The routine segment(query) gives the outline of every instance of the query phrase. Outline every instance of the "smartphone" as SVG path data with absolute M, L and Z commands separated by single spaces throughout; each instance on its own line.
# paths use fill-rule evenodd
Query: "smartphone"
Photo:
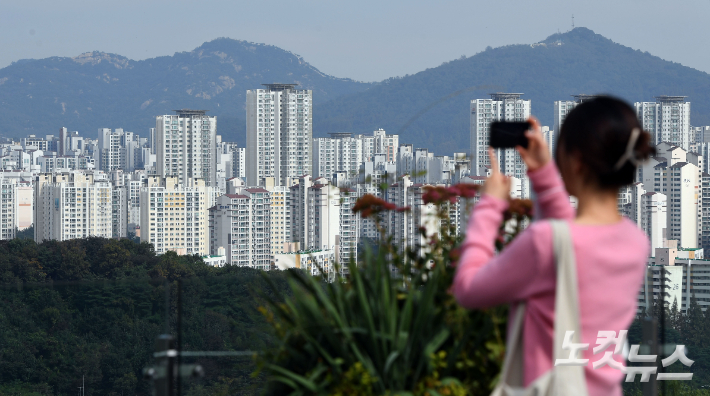
M 492 148 L 513 148 L 517 146 L 528 147 L 528 140 L 524 133 L 531 128 L 531 124 L 528 122 L 509 122 L 499 121 L 490 123 L 490 136 L 489 143 Z

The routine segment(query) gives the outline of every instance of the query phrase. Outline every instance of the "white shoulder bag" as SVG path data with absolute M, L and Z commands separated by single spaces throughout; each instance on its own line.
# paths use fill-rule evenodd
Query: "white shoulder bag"
M 522 331 L 526 308 L 524 301 L 518 304 L 508 338 L 506 355 L 499 382 L 490 396 L 549 396 L 588 395 L 583 366 L 554 366 L 555 359 L 570 359 L 570 353 L 561 349 L 566 331 L 574 330 L 573 343 L 579 343 L 581 331 L 580 327 L 578 286 L 574 250 L 568 223 L 562 220 L 550 220 L 557 273 L 553 349 L 553 367 L 534 381 L 527 387 L 523 387 L 523 336 Z

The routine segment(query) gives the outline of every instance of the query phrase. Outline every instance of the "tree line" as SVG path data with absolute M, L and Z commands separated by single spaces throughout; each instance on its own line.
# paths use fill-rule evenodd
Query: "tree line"
M 271 346 L 273 336 L 258 307 L 263 305 L 261 296 L 279 298 L 274 288 L 287 290 L 281 271 L 270 273 L 239 267 L 216 268 L 206 265 L 200 256 L 179 256 L 172 251 L 158 257 L 149 243 L 136 243 L 128 239 L 92 238 L 63 241 L 48 241 L 38 244 L 31 239 L 17 239 L 0 242 L 0 394 L 45 395 L 74 395 L 85 380 L 85 395 L 151 395 L 151 382 L 142 378 L 142 369 L 152 365 L 155 339 L 161 333 L 180 334 L 182 349 L 193 351 L 260 351 Z M 263 376 L 252 377 L 255 367 L 251 357 L 203 358 L 186 361 L 200 363 L 206 371 L 204 379 L 183 381 L 183 395 L 258 394 L 264 380 Z M 176 301 L 180 284 L 180 304 Z

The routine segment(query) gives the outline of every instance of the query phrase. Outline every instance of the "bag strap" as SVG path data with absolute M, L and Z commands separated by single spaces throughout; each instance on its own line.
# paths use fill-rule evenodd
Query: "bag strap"
M 548 220 L 551 226 L 553 247 L 556 269 L 555 315 L 554 326 L 553 351 L 553 370 L 556 370 L 554 389 L 558 395 L 587 395 L 586 383 L 583 367 L 577 366 L 554 366 L 554 360 L 560 358 L 569 358 L 569 352 L 562 350 L 562 344 L 566 330 L 576 331 L 572 342 L 579 342 L 581 333 L 580 328 L 578 293 L 578 282 L 576 272 L 576 263 L 572 241 L 568 223 L 563 220 Z M 499 382 L 506 385 L 523 387 L 523 380 L 524 358 L 522 340 L 522 333 L 526 307 L 525 302 L 519 302 L 515 310 L 506 345 L 506 354 Z
M 556 371 L 554 389 L 561 395 L 569 394 L 582 395 L 587 395 L 586 381 L 584 375 L 584 366 L 554 366 L 555 359 L 569 359 L 570 352 L 562 349 L 564 337 L 567 331 L 575 331 L 571 341 L 578 344 L 581 339 L 581 332 L 577 268 L 574 247 L 568 222 L 561 220 L 550 220 L 557 275 L 555 299 L 555 311 L 553 349 L 553 367 Z M 565 393 L 565 389 L 574 393 Z
M 509 327 L 506 345 L 506 352 L 501 373 L 499 380 L 499 384 L 504 384 L 522 387 L 524 383 L 523 373 L 524 365 L 523 361 L 524 357 L 522 342 L 523 335 L 522 334 L 524 320 L 526 309 L 526 302 L 519 302 L 515 308 L 511 306 L 510 310 L 515 309 L 515 313 L 513 317 L 513 322 Z

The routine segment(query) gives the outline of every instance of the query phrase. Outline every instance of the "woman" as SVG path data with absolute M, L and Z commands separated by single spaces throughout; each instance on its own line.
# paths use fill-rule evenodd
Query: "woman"
M 529 144 L 527 149 L 516 147 L 528 169 L 528 175 L 536 195 L 538 218 L 499 255 L 494 256 L 494 242 L 510 192 L 510 180 L 499 172 L 493 151 L 489 149 L 493 173 L 485 182 L 481 199 L 472 212 L 466 236 L 463 254 L 459 262 L 452 291 L 460 304 L 468 308 L 480 308 L 519 301 L 527 301 L 523 332 L 524 358 L 524 382 L 526 386 L 552 367 L 555 289 L 556 275 L 550 225 L 545 218 L 564 219 L 568 221 L 574 247 L 577 269 L 582 343 L 589 343 L 589 349 L 581 354 L 591 362 L 584 368 L 589 395 L 622 395 L 621 380 L 623 373 L 608 366 L 593 370 L 590 363 L 604 356 L 592 354 L 599 330 L 626 330 L 636 314 L 637 298 L 643 278 L 649 253 L 649 242 L 644 233 L 631 221 L 621 216 L 617 208 L 618 188 L 633 182 L 637 163 L 648 158 L 655 151 L 650 145 L 650 135 L 641 128 L 634 112 L 625 102 L 609 97 L 600 97 L 581 104 L 569 113 L 561 129 L 557 145 L 556 160 L 558 167 L 553 163 L 536 118 L 530 118 L 532 128 L 527 133 Z M 577 213 L 570 205 L 569 194 L 578 198 Z

